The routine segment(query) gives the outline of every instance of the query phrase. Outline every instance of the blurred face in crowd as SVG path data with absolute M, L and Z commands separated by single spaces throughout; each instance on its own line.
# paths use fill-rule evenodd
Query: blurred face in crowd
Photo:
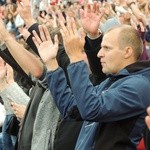
M 10 13 L 8 13 L 7 16 L 8 20 L 11 20 L 13 17 L 14 16 Z
M 142 4 L 146 3 L 146 0 L 138 0 L 136 1 L 140 4 Z
M 6 0 L 7 5 L 8 4 L 12 3 L 12 0 Z
M 123 24 L 130 24 L 131 14 L 128 12 L 124 13 L 120 13 L 119 18 L 120 22 Z

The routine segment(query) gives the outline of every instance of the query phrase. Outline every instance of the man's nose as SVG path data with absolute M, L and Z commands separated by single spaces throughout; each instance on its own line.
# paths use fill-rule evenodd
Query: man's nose
M 102 47 L 97 54 L 97 57 L 100 58 L 103 56 L 103 52 Z

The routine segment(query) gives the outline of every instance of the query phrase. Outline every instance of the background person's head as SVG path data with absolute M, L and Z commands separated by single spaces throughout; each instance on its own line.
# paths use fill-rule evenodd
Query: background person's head
M 132 27 L 128 25 L 123 25 L 116 27 L 112 28 L 105 33 L 102 42 L 101 47 L 102 47 L 98 54 L 98 56 L 100 59 L 102 65 L 102 69 L 103 73 L 108 74 L 115 74 L 119 72 L 122 69 L 138 60 L 142 52 L 143 48 L 142 42 L 138 32 Z

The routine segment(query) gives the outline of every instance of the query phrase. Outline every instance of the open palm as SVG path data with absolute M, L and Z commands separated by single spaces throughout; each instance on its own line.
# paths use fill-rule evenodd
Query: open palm
M 82 26 L 87 33 L 95 34 L 99 28 L 100 22 L 101 19 L 104 13 L 104 10 L 100 10 L 100 6 L 99 3 L 95 2 L 94 1 L 93 7 L 89 4 L 88 3 L 88 7 L 86 11 L 85 11 L 81 9 L 80 12 L 81 16 L 81 20 Z
M 57 53 L 58 49 L 58 39 L 56 35 L 53 43 L 52 41 L 49 33 L 49 32 L 45 26 L 39 26 L 40 38 L 34 30 L 33 34 L 34 34 L 33 40 L 38 50 L 39 54 L 45 64 L 46 63 L 50 61 L 50 60 L 56 58 Z

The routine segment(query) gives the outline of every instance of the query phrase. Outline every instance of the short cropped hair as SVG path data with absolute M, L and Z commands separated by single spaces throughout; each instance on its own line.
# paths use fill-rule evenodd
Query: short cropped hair
M 127 25 L 129 26 L 125 25 L 127 26 L 123 26 L 121 29 L 119 36 L 119 47 L 121 48 L 125 48 L 127 46 L 133 47 L 131 48 L 134 50 L 135 58 L 137 61 L 141 55 L 143 51 L 143 44 L 142 40 L 138 31 L 131 26 Z
M 120 31 L 118 39 L 119 48 L 122 49 L 124 49 L 126 47 L 131 47 L 134 51 L 135 60 L 138 60 L 141 55 L 143 51 L 143 44 L 142 40 L 138 31 L 131 26 L 129 25 L 121 25 L 117 26 L 113 28 L 110 29 L 107 33 L 111 31 L 112 30 L 116 29 L 120 29 Z

